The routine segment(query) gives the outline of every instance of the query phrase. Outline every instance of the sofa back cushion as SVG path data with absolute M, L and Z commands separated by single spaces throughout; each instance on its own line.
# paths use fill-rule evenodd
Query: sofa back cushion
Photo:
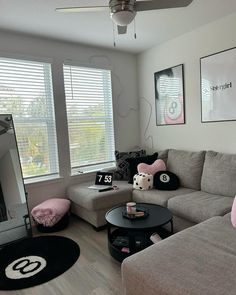
M 179 177 L 181 186 L 189 188 L 196 190 L 200 190 L 201 184 L 201 178 L 203 167 L 205 155 L 205 151 L 196 152 L 192 152 L 180 150 L 170 149 L 168 153 L 167 168 L 168 171 L 170 171 L 174 173 Z
M 201 189 L 206 192 L 221 195 L 230 197 L 234 197 L 236 193 L 236 155 L 225 154 L 212 151 L 208 151 L 206 154 L 205 161 L 203 169 L 201 184 Z
M 162 159 L 167 166 L 168 155 L 168 151 L 169 151 L 167 148 L 166 150 L 158 151 L 158 159 Z

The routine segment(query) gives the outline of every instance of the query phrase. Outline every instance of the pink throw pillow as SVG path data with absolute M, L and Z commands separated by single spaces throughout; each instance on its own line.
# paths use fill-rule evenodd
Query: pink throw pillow
M 236 229 L 236 197 L 235 195 L 234 201 L 232 206 L 231 215 L 231 220 L 233 227 L 235 227 Z
M 141 173 L 145 173 L 154 175 L 159 171 L 166 171 L 166 166 L 163 160 L 159 159 L 152 163 L 154 164 L 149 165 L 145 163 L 140 163 L 137 167 L 138 172 Z

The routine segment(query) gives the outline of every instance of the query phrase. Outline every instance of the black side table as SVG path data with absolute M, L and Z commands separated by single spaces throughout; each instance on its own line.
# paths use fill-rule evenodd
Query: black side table
M 137 207 L 143 208 L 147 209 L 149 214 L 146 218 L 139 218 L 132 220 L 125 218 L 122 213 L 127 209 L 125 205 L 118 206 L 111 209 L 107 212 L 105 217 L 108 225 L 108 245 L 109 251 L 112 257 L 121 262 L 127 257 L 151 245 L 150 237 L 152 233 L 156 232 L 160 232 L 160 229 L 169 222 L 171 226 L 171 230 L 170 234 L 173 234 L 173 217 L 171 212 L 166 208 L 158 205 L 145 203 L 137 203 Z M 125 249 L 128 252 L 124 252 Z

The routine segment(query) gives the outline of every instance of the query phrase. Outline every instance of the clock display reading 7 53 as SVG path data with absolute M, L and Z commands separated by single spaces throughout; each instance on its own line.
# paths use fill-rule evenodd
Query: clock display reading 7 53
M 107 172 L 97 172 L 96 177 L 95 184 L 98 185 L 112 185 L 113 177 L 113 173 Z

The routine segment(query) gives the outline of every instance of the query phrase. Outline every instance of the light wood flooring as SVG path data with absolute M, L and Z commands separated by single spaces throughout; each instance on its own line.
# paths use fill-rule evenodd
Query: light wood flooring
M 15 291 L 0 291 L 0 295 L 121 295 L 121 279 L 120 268 L 121 264 L 112 258 L 108 252 L 107 243 L 107 234 L 106 230 L 96 232 L 92 227 L 92 226 L 78 218 L 72 216 L 68 228 L 54 234 L 69 237 L 78 243 L 81 251 L 80 256 L 76 263 L 67 271 L 58 277 L 44 284 L 31 288 Z

